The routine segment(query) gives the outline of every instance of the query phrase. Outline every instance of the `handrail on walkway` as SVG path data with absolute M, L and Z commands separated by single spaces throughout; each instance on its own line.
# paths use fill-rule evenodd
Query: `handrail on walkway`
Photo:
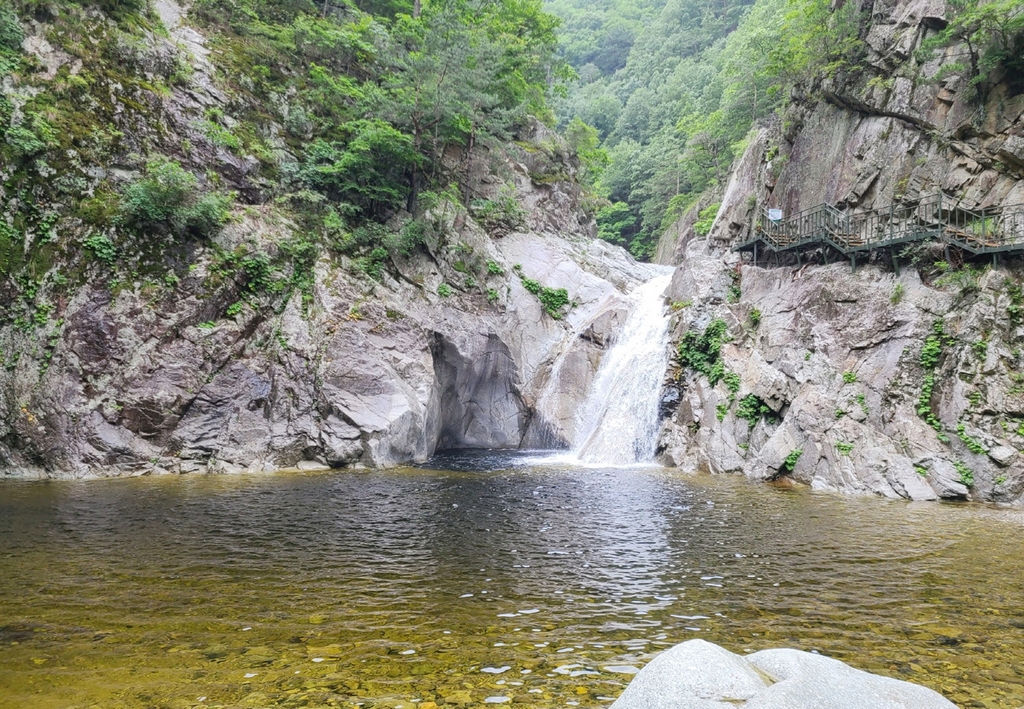
M 895 247 L 912 242 L 937 241 L 945 244 L 947 252 L 951 246 L 973 254 L 991 254 L 995 263 L 999 254 L 1024 253 L 1024 204 L 1010 205 L 973 210 L 959 206 L 959 201 L 940 192 L 911 202 L 893 203 L 887 206 L 859 212 L 846 212 L 826 203 L 802 211 L 787 219 L 778 211 L 763 207 L 751 238 L 732 247 L 737 252 L 752 251 L 755 265 L 759 254 L 795 253 L 799 263 L 802 251 L 812 248 L 830 248 L 849 258 L 855 271 L 858 255 L 885 248 L 890 249 L 894 267 L 899 271 Z

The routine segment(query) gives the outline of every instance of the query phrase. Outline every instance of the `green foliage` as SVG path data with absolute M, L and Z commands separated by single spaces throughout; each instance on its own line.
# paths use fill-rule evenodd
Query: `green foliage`
M 501 189 L 495 199 L 483 199 L 473 200 L 469 206 L 469 212 L 476 219 L 494 236 L 500 236 L 521 228 L 526 224 L 527 211 L 519 204 L 514 187 L 506 186 Z
M 504 269 L 496 262 L 492 260 L 488 260 L 486 264 L 488 275 L 504 275 L 505 273 Z
M 24 34 L 22 27 L 17 15 L 11 7 L 6 4 L 0 7 L 0 52 L 10 52 L 15 53 L 20 52 Z
M 986 359 L 988 350 L 988 342 L 984 339 L 980 339 L 971 344 L 971 346 L 977 359 L 982 362 Z
M 892 305 L 896 305 L 900 303 L 904 297 L 905 291 L 905 286 L 901 283 L 897 283 L 894 287 L 892 293 L 890 297 L 890 302 Z
M 943 347 L 943 343 L 946 338 L 941 320 L 937 320 L 933 325 L 933 333 L 927 337 L 920 356 L 920 363 L 923 369 L 927 371 L 934 370 L 942 353 Z
M 493 304 L 499 300 L 500 296 L 497 290 L 493 288 L 487 288 L 486 294 L 488 302 Z
M 853 383 L 857 382 L 857 376 L 855 372 L 851 371 L 845 371 L 842 375 L 843 382 L 847 384 Z
M 959 475 L 959 481 L 964 485 L 971 488 L 974 484 L 974 473 L 967 465 L 960 461 L 955 461 L 953 464 Z
M 707 377 L 713 386 L 725 376 L 724 367 L 720 359 L 721 345 L 728 340 L 727 327 L 725 320 L 717 319 L 710 322 L 701 333 L 691 330 L 684 334 L 677 348 L 679 361 L 682 366 Z
M 928 470 L 925 468 L 921 466 L 915 466 L 915 470 L 919 475 L 923 477 L 927 477 L 928 475 Z
M 956 430 L 957 435 L 971 453 L 980 454 L 986 454 L 987 450 L 981 443 L 969 436 L 966 432 L 965 426 L 963 422 L 959 422 L 957 425 Z
M 762 316 L 760 309 L 754 307 L 751 311 L 749 315 L 750 321 L 753 327 L 757 328 L 760 324 Z
M 742 291 L 740 281 L 740 276 L 738 272 L 734 270 L 729 272 L 732 282 L 728 289 L 727 298 L 727 302 L 732 303 L 739 302 L 742 296 Z
M 137 231 L 151 230 L 176 236 L 208 236 L 217 230 L 227 219 L 232 196 L 201 191 L 196 177 L 182 168 L 177 162 L 165 157 L 158 157 L 147 163 L 144 176 L 126 187 L 121 199 L 121 220 Z
M 630 206 L 624 202 L 616 202 L 598 210 L 596 217 L 599 237 L 614 244 L 626 245 L 634 233 L 637 219 Z
M 315 140 L 308 148 L 300 176 L 305 184 L 333 198 L 353 204 L 369 215 L 384 213 L 401 205 L 407 196 L 406 174 L 421 161 L 413 147 L 411 137 L 399 131 L 386 122 L 378 119 L 351 121 L 345 127 L 346 141 Z
M 578 117 L 574 117 L 565 130 L 565 139 L 570 150 L 579 157 L 580 165 L 579 179 L 582 184 L 592 186 L 599 180 L 610 160 L 607 151 L 601 147 L 598 132 L 595 128 L 587 124 Z
M 734 397 L 739 391 L 741 384 L 741 380 L 739 376 L 733 372 L 726 372 L 723 377 L 723 379 L 727 389 L 730 393 L 730 399 Z
M 446 283 L 441 283 L 438 287 L 437 292 L 441 297 L 446 298 L 451 296 L 452 290 L 450 286 Z
M 934 265 L 941 271 L 942 275 L 935 279 L 934 284 L 939 287 L 953 286 L 958 288 L 963 295 L 978 290 L 981 271 L 967 264 L 958 269 L 950 267 L 946 262 L 938 262 Z
M 1007 289 L 1007 294 L 1010 300 L 1010 304 L 1007 309 L 1011 325 L 1018 325 L 1022 320 L 1022 315 L 1024 315 L 1024 290 L 1021 285 L 1009 279 L 1005 279 L 1004 284 Z
M 698 219 L 693 226 L 694 232 L 701 237 L 707 236 L 711 229 L 720 207 L 720 204 L 716 203 L 708 206 L 699 212 Z
M 947 6 L 947 23 L 938 33 L 923 42 L 920 49 L 921 59 L 926 60 L 938 50 L 956 46 L 958 51 L 953 54 L 954 58 L 934 80 L 940 80 L 951 74 L 963 76 L 972 92 L 971 98 L 984 98 L 987 89 L 995 77 L 1004 75 L 1019 86 L 1024 68 L 1024 7 L 1019 0 L 950 0 Z
M 367 255 L 357 258 L 355 261 L 356 268 L 371 278 L 378 281 L 382 279 L 384 267 L 388 259 L 389 255 L 388 251 L 384 247 L 378 246 L 370 250 Z
M 837 442 L 836 447 L 840 454 L 844 456 L 849 456 L 852 451 L 854 447 L 854 444 L 846 442 Z
M 868 405 L 866 403 L 866 399 L 865 395 L 861 392 L 855 396 L 855 400 L 860 406 L 864 415 L 868 415 L 870 412 Z
M 95 258 L 109 266 L 113 264 L 117 256 L 117 251 L 110 239 L 102 235 L 94 234 L 87 237 L 84 241 L 84 246 L 90 250 Z
M 545 287 L 541 291 L 538 296 L 544 308 L 548 315 L 555 319 L 561 319 L 562 316 L 561 309 L 569 303 L 567 290 L 563 288 L 554 289 Z
M 716 417 L 719 422 L 723 422 L 728 412 L 729 406 L 728 402 L 723 402 L 716 405 Z
M 803 449 L 795 449 L 788 454 L 779 470 L 779 474 L 787 474 L 793 472 L 797 463 L 803 452 Z
M 774 419 L 774 413 L 770 407 L 762 400 L 754 394 L 749 394 L 739 400 L 736 410 L 736 416 L 740 419 L 745 420 L 752 429 L 762 417 L 770 420 Z
M 537 281 L 520 275 L 521 281 L 525 289 L 529 292 L 538 297 L 546 313 L 552 318 L 557 320 L 562 318 L 562 308 L 568 304 L 569 300 L 567 290 L 563 288 L 554 289 L 544 286 Z
M 58 144 L 55 128 L 43 114 L 32 111 L 26 111 L 19 122 L 11 125 L 4 133 L 4 144 L 2 151 L 14 159 L 23 159 L 33 157 Z
M 866 52 L 866 44 L 859 38 L 860 6 L 856 3 L 845 3 L 835 6 L 827 0 L 790 0 L 783 22 L 780 41 L 768 51 L 768 71 L 776 75 L 789 78 L 795 81 L 808 80 L 821 75 L 832 76 L 857 64 Z
M 549 7 L 564 19 L 563 51 L 580 75 L 558 107 L 563 127 L 578 119 L 596 129 L 610 160 L 596 188 L 612 202 L 626 204 L 633 219 L 628 233 L 607 228 L 604 234 L 625 240 L 633 254 L 649 256 L 659 235 L 681 214 L 699 202 L 701 195 L 721 193 L 729 169 L 753 123 L 777 110 L 796 81 L 815 87 L 818 78 L 854 69 L 860 64 L 866 45 L 858 37 L 861 16 L 858 3 L 832 3 L 828 0 L 716 0 L 699 4 L 693 0 L 663 0 L 641 3 L 613 0 L 596 4 L 573 0 L 551 0 Z M 709 206 L 698 215 L 696 233 L 706 236 L 718 209 Z

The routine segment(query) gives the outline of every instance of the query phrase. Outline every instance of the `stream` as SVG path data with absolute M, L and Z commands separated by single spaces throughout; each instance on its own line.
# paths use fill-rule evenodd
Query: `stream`
M 425 467 L 390 470 L 58 482 L 0 482 L 0 707 L 388 707 L 410 709 L 428 702 L 461 707 L 485 702 L 548 707 L 608 705 L 654 653 L 689 638 L 705 638 L 740 654 L 781 645 L 827 654 L 863 669 L 933 687 L 961 706 L 1015 709 L 1024 703 L 1024 563 L 1021 512 L 974 505 L 916 504 L 756 485 L 736 477 L 694 476 L 652 466 L 604 468 L 569 465 L 541 454 L 463 452 L 436 458 Z

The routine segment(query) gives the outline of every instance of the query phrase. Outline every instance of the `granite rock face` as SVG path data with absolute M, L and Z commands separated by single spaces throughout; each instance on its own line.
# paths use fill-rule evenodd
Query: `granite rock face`
M 45 325 L 21 328 L 5 317 L 0 333 L 0 476 L 40 478 L 270 470 L 299 467 L 391 466 L 424 459 L 440 448 L 515 448 L 524 445 L 563 446 L 572 443 L 574 415 L 626 310 L 625 293 L 654 274 L 620 248 L 593 239 L 596 229 L 575 176 L 579 165 L 559 137 L 539 123 L 522 126 L 516 143 L 445 155 L 475 200 L 514 196 L 522 217 L 501 224 L 475 219 L 463 205 L 444 200 L 419 218 L 431 228 L 411 256 L 394 249 L 371 275 L 352 257 L 325 251 L 313 265 L 304 264 L 304 286 L 247 288 L 240 254 L 262 255 L 268 264 L 303 231 L 269 199 L 254 157 L 240 157 L 213 142 L 196 127 L 213 107 L 230 123 L 237 99 L 224 93 L 218 56 L 177 0 L 158 0 L 152 5 L 167 31 L 125 47 L 125 59 L 150 72 L 186 63 L 191 69 L 150 107 L 145 125 L 120 125 L 128 151 L 146 155 L 156 145 L 196 175 L 215 170 L 223 188 L 241 196 L 230 223 L 211 240 L 193 240 L 167 252 L 159 275 L 119 271 L 116 278 L 96 263 L 68 293 L 39 289 L 51 305 Z M 48 42 L 46 25 L 29 26 L 25 46 L 51 78 L 73 58 Z M 276 118 L 260 129 L 277 162 L 296 167 Z M 570 303 L 552 316 L 526 284 L 565 290 Z M 114 163 L 100 172 L 121 186 L 138 173 Z M 397 232 L 413 215 L 399 212 L 387 227 Z M 59 240 L 81 240 L 87 235 L 62 227 Z M 288 119 L 286 107 L 276 106 L 274 116 Z M 280 271 L 278 286 L 297 275 Z M 52 266 L 56 274 L 69 265 L 58 261 Z
M 1024 386 L 1024 332 L 1019 314 L 1022 270 L 1013 264 L 988 269 L 980 259 L 951 275 L 963 255 L 926 243 L 858 260 L 857 269 L 822 249 L 787 259 L 741 257 L 730 248 L 750 238 L 761 208 L 777 208 L 789 215 L 825 202 L 852 211 L 911 201 L 943 191 L 945 203 L 969 209 L 1024 203 L 1024 172 L 1013 156 L 1024 135 L 1024 96 L 1008 82 L 996 83 L 978 100 L 948 66 L 956 60 L 957 46 L 924 61 L 914 52 L 944 22 L 945 4 L 926 0 L 875 3 L 863 31 L 869 48 L 863 72 L 837 75 L 811 87 L 797 87 L 783 120 L 769 120 L 754 131 L 723 192 L 719 213 L 706 239 L 692 233 L 693 210 L 667 232 L 658 249 L 658 260 L 678 266 L 669 299 L 688 306 L 676 312 L 675 341 L 688 331 L 701 332 L 711 320 L 724 319 L 731 339 L 721 349 L 723 367 L 740 378 L 737 392 L 689 371 L 672 371 L 669 381 L 680 390 L 679 406 L 669 414 L 660 442 L 663 462 L 685 468 L 744 474 L 759 481 L 785 477 L 820 489 L 922 500 L 967 498 L 1017 503 L 1024 499 Z M 923 365 L 922 352 L 931 337 L 940 350 L 934 368 Z M 740 404 L 754 396 L 768 413 L 754 416 Z
M 932 690 L 910 683 L 867 673 L 827 657 L 790 649 L 765 650 L 742 657 L 706 641 L 695 639 L 680 644 L 659 655 L 640 671 L 612 707 L 616 709 L 721 709 L 743 707 L 747 709 L 954 709 L 955 705 Z
M 516 448 L 529 440 L 565 446 L 573 437 L 571 412 L 581 403 L 625 304 L 624 295 L 648 274 L 621 249 L 592 241 L 585 233 L 562 235 L 525 230 L 492 240 L 469 219 L 460 227 L 458 259 L 470 249 L 478 262 L 498 264 L 502 274 L 481 273 L 478 287 L 454 287 L 448 298 L 437 294 L 441 282 L 458 283 L 448 272 L 456 256 L 441 248 L 431 257 L 401 263 L 399 280 L 386 275 L 380 283 L 326 260 L 318 262 L 313 297 L 305 303 L 297 293 L 279 313 L 246 307 L 234 318 L 217 318 L 235 297 L 231 292 L 209 295 L 203 268 L 196 268 L 175 294 L 154 303 L 142 288 L 124 289 L 115 296 L 103 288 L 81 290 L 64 311 L 64 330 L 45 367 L 37 357 L 21 357 L 15 367 L 0 371 L 0 475 L 23 477 L 72 477 L 161 473 L 256 471 L 298 467 L 389 466 L 424 459 L 441 448 Z M 524 288 L 518 272 L 551 288 L 566 288 L 573 304 L 559 320 L 545 313 L 539 299 Z M 0 333 L 6 347 L 32 352 L 30 336 L 11 330 Z M 485 287 L 501 294 L 495 303 L 488 300 Z

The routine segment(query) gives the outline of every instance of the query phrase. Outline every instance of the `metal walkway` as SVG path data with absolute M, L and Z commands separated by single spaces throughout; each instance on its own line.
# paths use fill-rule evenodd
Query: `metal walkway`
M 954 198 L 939 192 L 919 200 L 861 212 L 849 213 L 824 203 L 786 219 L 772 219 L 769 210 L 763 208 L 752 238 L 733 247 L 734 252 L 752 251 L 755 266 L 759 255 L 792 253 L 800 263 L 802 252 L 814 249 L 831 249 L 850 259 L 852 268 L 856 269 L 858 255 L 866 257 L 873 251 L 888 249 L 898 272 L 897 247 L 911 242 L 936 241 L 946 244 L 947 258 L 951 247 L 975 255 L 992 254 L 994 264 L 998 262 L 998 254 L 1024 254 L 1024 204 L 977 210 L 962 209 Z

